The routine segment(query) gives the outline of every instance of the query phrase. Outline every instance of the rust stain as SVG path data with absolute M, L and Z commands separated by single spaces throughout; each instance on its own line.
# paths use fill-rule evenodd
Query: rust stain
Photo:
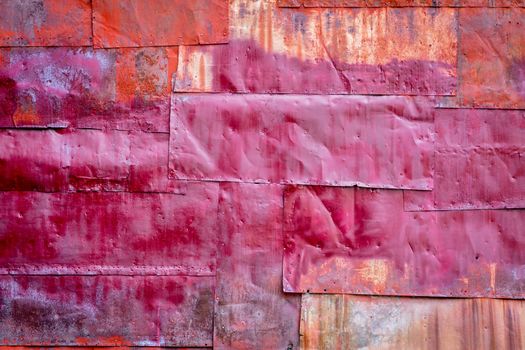
M 525 325 L 525 305 L 523 300 L 474 299 L 434 299 L 373 297 L 342 295 L 318 295 L 306 294 L 302 296 L 301 317 L 301 349 L 309 350 L 338 349 L 503 349 L 520 349 L 525 343 L 525 335 L 520 331 Z

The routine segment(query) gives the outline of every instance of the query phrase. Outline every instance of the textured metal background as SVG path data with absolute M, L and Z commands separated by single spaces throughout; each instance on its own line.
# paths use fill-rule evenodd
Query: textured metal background
M 238 349 L 437 349 L 511 349 L 524 347 L 525 292 L 525 1 L 517 0 L 0 0 L 0 349 L 31 349 L 35 347 L 152 347 Z

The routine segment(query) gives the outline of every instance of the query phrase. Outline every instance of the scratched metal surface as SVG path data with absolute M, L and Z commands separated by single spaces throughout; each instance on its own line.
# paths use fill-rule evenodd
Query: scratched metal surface
M 523 279 L 525 256 L 522 252 L 525 247 L 525 210 L 482 210 L 408 213 L 403 211 L 403 191 L 374 189 L 316 187 L 289 187 L 285 193 L 284 204 L 284 230 L 285 242 L 284 265 L 284 289 L 289 292 L 336 293 L 455 297 L 492 297 L 523 298 L 525 294 L 525 284 Z
M 385 349 L 444 349 L 448 350 L 471 349 L 521 349 L 525 344 L 525 334 L 521 331 L 525 325 L 525 306 L 523 300 L 469 299 L 393 298 L 343 295 L 317 295 L 305 294 L 302 299 L 301 322 L 301 349 L 308 350 L 351 349 L 369 349 L 374 350 Z
M 172 100 L 170 156 L 170 174 L 177 179 L 228 181 L 342 185 L 358 185 L 370 187 L 416 189 L 427 190 L 432 188 L 432 168 L 434 147 L 433 114 L 432 104 L 425 99 L 415 99 L 410 97 L 322 96 L 279 95 L 175 94 Z
M 456 53 L 457 49 L 456 14 L 452 8 L 439 11 L 421 8 L 393 9 L 344 9 L 326 10 L 277 8 L 274 0 L 233 0 L 230 9 L 230 41 L 228 45 L 194 46 L 183 46 L 180 50 L 178 70 L 175 79 L 175 90 L 186 92 L 241 92 L 264 93 L 379 94 L 454 95 L 456 90 Z

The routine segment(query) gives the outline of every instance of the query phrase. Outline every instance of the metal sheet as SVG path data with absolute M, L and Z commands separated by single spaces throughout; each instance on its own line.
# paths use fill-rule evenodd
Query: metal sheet
M 525 334 L 521 331 L 525 326 L 525 302 L 520 300 L 472 299 L 438 299 L 371 297 L 343 295 L 311 295 L 307 294 L 302 296 L 301 341 L 301 349 L 307 350 L 356 349 L 368 349 L 372 350 L 387 349 L 444 349 L 448 350 L 471 349 L 522 349 L 525 345 Z
M 171 74 L 176 68 L 178 48 L 158 48 L 103 50 L 95 50 L 88 48 L 13 48 L 0 50 L 0 127 L 54 127 L 107 128 L 125 130 L 168 131 L 170 81 Z
M 181 47 L 174 91 L 187 92 L 318 93 L 323 94 L 391 94 L 450 95 L 456 92 L 456 16 L 453 9 L 405 8 L 313 10 L 276 8 L 275 0 L 234 0 L 230 5 L 231 31 L 229 45 L 223 45 Z
M 90 0 L 1 0 L 2 14 L 0 21 L 0 46 L 87 46 L 92 44 L 91 13 L 91 5 Z
M 325 96 L 281 95 L 180 94 L 173 96 L 172 105 L 170 143 L 170 175 L 177 179 L 316 184 L 345 185 L 357 184 L 370 187 L 428 189 L 432 188 L 433 129 L 433 107 L 427 100 L 405 97 Z
M 323 187 L 291 187 L 285 192 L 284 221 L 285 248 L 284 265 L 284 289 L 290 292 L 341 293 L 391 295 L 473 297 L 496 297 L 525 298 L 525 284 L 523 279 L 525 256 L 524 228 L 525 224 L 525 211 L 515 210 L 480 210 L 407 213 L 403 211 L 403 191 Z
M 168 134 L 120 131 L 78 130 L 67 131 L 41 130 L 0 130 L 0 190 L 59 192 L 70 191 L 122 191 L 145 192 L 179 192 L 180 183 L 168 179 Z M 45 152 L 35 152 L 35 150 L 45 150 Z
M 128 47 L 151 46 L 163 46 L 187 44 L 208 44 L 225 43 L 228 39 L 228 0 L 151 0 L 147 1 L 135 0 L 122 1 L 104 0 L 93 0 L 93 21 L 94 47 Z
M 282 187 L 276 185 L 230 184 L 221 184 L 219 211 L 220 232 L 218 248 L 217 269 L 217 279 L 214 327 L 214 349 L 297 349 L 299 340 L 300 297 L 282 293 L 282 259 L 283 243 L 281 234 L 282 226 Z
M 436 112 L 435 124 L 436 130 L 435 174 L 433 191 L 406 191 L 405 196 L 405 210 L 489 209 L 494 208 L 525 208 L 525 111 L 464 109 L 441 109 Z
M 525 7 L 525 0 L 444 0 L 278 0 L 278 5 L 282 7 L 363 7 L 521 7 Z
M 218 184 L 208 183 L 190 183 L 184 188 L 184 192 L 177 194 L 86 193 L 0 192 L 0 274 L 94 274 L 105 273 L 130 275 L 155 274 L 173 274 L 209 275 L 215 272 Z
M 459 34 L 460 40 L 458 62 L 459 85 L 458 94 L 458 102 L 460 106 L 499 108 L 525 108 L 525 35 L 525 9 L 461 9 L 459 19 Z
M 214 277 L 152 276 L 147 277 L 135 276 L 0 276 L 0 343 L 7 345 L 99 345 L 206 346 L 212 343 Z

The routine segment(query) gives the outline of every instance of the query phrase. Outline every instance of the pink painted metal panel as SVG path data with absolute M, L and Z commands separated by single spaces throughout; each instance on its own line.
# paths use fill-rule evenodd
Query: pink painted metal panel
M 168 131 L 170 76 L 177 59 L 177 50 L 169 48 L 124 49 L 114 50 L 93 50 L 89 48 L 12 48 L 0 50 L 0 127 L 54 127 L 107 128 L 125 130 Z
M 92 44 L 91 13 L 91 4 L 89 0 L 1 0 L 2 15 L 0 19 L 0 46 L 88 46 Z
M 220 232 L 219 237 L 217 265 L 217 279 L 214 328 L 214 349 L 296 349 L 299 342 L 299 323 L 300 297 L 282 292 L 282 259 L 283 243 L 281 234 L 282 230 L 282 187 L 277 185 L 235 184 L 221 184 L 219 211 Z
M 472 297 L 494 297 L 523 298 L 525 294 L 525 284 L 523 279 L 525 258 L 523 236 L 525 224 L 525 212 L 517 210 L 486 210 L 407 213 L 403 211 L 403 191 L 323 187 L 291 187 L 285 192 L 284 221 L 285 248 L 284 265 L 284 290 L 290 292 L 340 293 L 391 295 Z
M 194 46 L 181 47 L 174 91 L 185 92 L 223 92 L 347 94 L 455 95 L 456 90 L 456 54 L 457 48 L 456 15 L 453 9 L 438 10 L 421 8 L 391 9 L 345 9 L 323 10 L 285 9 L 276 7 L 275 1 L 247 0 L 234 0 L 231 5 L 231 38 L 228 45 Z
M 21 274 L 96 274 L 100 273 L 123 274 L 176 274 L 209 275 L 215 272 L 215 262 L 218 191 L 218 183 L 188 183 L 180 194 L 156 193 L 64 193 L 8 192 L 0 193 L 0 273 Z
M 126 47 L 159 46 L 226 43 L 228 39 L 228 0 L 151 0 L 147 1 L 137 0 L 118 1 L 108 0 L 93 0 L 93 20 L 94 42 L 95 47 Z
M 458 105 L 466 107 L 511 108 L 521 109 L 525 108 L 525 34 L 525 8 L 503 9 L 484 9 L 460 9 L 459 14 L 459 28 L 458 83 Z
M 405 209 L 410 210 L 437 210 L 508 208 L 525 208 L 525 112 L 513 110 L 446 109 L 445 109 L 438 109 L 435 116 L 436 142 L 434 187 L 433 191 L 406 191 L 405 196 Z
M 145 192 L 179 192 L 180 183 L 168 179 L 168 134 L 120 131 L 82 130 L 6 130 L 0 131 L 0 189 L 5 191 L 16 190 L 22 191 L 33 190 L 48 192 L 80 191 L 122 191 Z M 35 152 L 35 150 L 45 150 L 45 152 Z
M 176 179 L 213 180 L 342 185 L 359 185 L 371 187 L 421 189 L 426 190 L 432 188 L 433 126 L 433 107 L 427 100 L 407 97 L 321 96 L 281 95 L 182 94 L 173 96 L 172 103 L 170 146 L 170 175 Z
M 212 332 L 214 277 L 162 276 L 0 276 L 0 343 L 7 345 L 80 345 L 87 346 L 106 345 L 201 346 L 211 345 L 212 340 Z

